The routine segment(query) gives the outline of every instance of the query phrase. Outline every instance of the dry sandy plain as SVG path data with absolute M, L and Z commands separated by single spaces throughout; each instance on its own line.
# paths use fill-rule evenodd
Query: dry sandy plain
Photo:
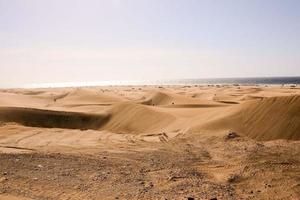
M 0 200 L 46 200 L 125 199 L 206 199 L 231 200 L 238 199 L 299 199 L 300 195 L 300 87 L 280 86 L 248 86 L 217 85 L 213 86 L 140 86 L 42 89 L 0 89 Z

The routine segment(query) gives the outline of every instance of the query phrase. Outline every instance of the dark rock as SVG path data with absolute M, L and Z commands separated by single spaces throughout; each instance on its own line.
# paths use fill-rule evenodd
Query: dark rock
M 227 182 L 232 183 L 232 182 L 236 182 L 238 180 L 239 176 L 237 174 L 233 174 L 229 176 L 227 180 Z
M 229 132 L 226 137 L 226 139 L 233 139 L 239 137 L 239 135 L 235 132 Z

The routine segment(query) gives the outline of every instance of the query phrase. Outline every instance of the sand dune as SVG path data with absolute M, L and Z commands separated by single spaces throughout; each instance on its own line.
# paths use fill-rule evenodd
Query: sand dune
M 17 93 L 9 92 L 0 92 L 0 106 L 4 106 L 21 107 L 29 107 L 42 108 L 46 106 L 49 102 L 50 99 L 42 98 L 39 97 L 35 95 L 25 95 Z
M 170 95 L 166 93 L 162 92 L 150 92 L 145 98 L 144 96 L 145 100 L 142 101 L 142 104 L 149 105 L 160 105 L 173 104 L 176 99 L 174 98 Z
M 97 105 L 97 104 L 101 105 L 102 104 L 107 105 L 123 101 L 123 100 L 117 97 L 111 95 L 107 95 L 103 94 L 100 90 L 98 91 L 86 89 L 76 89 L 71 91 L 66 93 L 66 94 L 56 98 L 57 103 L 66 105 L 67 104 L 80 105 L 85 104 L 92 104 Z
M 287 139 L 292 140 L 299 140 L 300 119 L 299 115 L 300 111 L 300 99 L 299 95 L 290 96 L 266 97 L 255 98 L 240 104 L 240 102 L 232 101 L 211 101 L 192 98 L 182 95 L 174 94 L 167 92 L 150 92 L 143 100 L 136 103 L 128 102 L 120 103 L 122 100 L 116 97 L 97 93 L 87 89 L 77 89 L 66 93 L 58 100 L 56 105 L 63 105 L 67 107 L 71 105 L 75 107 L 96 105 L 101 106 L 106 105 L 106 108 L 96 113 L 84 112 L 79 112 L 53 111 L 46 109 L 25 108 L 17 107 L 0 107 L 0 121 L 7 122 L 14 122 L 29 126 L 36 127 L 82 129 L 106 130 L 118 133 L 130 133 L 139 134 L 151 132 L 162 132 L 166 130 L 170 127 L 175 127 L 184 130 L 190 128 L 190 132 L 198 132 L 202 130 L 231 130 L 236 131 L 255 139 L 262 140 Z M 261 90 L 255 89 L 256 92 Z M 250 88 L 250 92 L 254 91 Z M 107 106 L 104 102 L 108 102 Z M 189 109 L 197 109 L 192 111 Z
M 175 120 L 175 117 L 170 114 L 162 112 L 156 109 L 146 106 L 137 104 L 129 103 L 121 103 L 116 105 L 110 110 L 111 116 L 111 120 L 105 125 L 104 129 L 110 130 L 114 132 L 139 133 L 151 132 L 156 131 L 161 131 L 171 123 Z
M 233 109 L 231 114 L 228 115 L 206 125 L 205 124 L 205 128 L 220 129 L 230 129 L 239 132 L 248 136 L 255 139 L 262 140 L 289 139 L 288 140 L 300 140 L 300 96 L 287 96 L 283 97 L 276 97 L 264 98 L 261 100 L 257 100 L 245 103 L 237 108 L 239 109 Z
M 168 92 L 160 92 L 154 91 L 156 92 L 151 92 L 147 94 L 141 102 L 141 103 L 145 105 L 173 107 L 178 107 L 176 108 L 185 107 L 196 107 L 194 108 L 201 107 L 208 107 L 221 106 L 223 105 L 219 103 L 201 99 L 194 98 L 187 96 L 181 94 L 181 95 Z

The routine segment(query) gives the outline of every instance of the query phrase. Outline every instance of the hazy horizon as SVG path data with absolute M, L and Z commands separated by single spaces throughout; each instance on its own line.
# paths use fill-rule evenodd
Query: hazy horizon
M 59 0 L 46 1 L 30 0 L 21 1 L 15 0 L 0 0 L 0 87 L 10 87 L 30 84 L 72 82 L 97 82 L 113 80 L 125 81 L 130 80 L 152 80 L 202 78 L 253 77 L 267 77 L 300 76 L 300 11 L 300 2 L 295 0 L 234 1 L 230 0 L 219 1 L 175 0 L 102 0 L 98 1 L 94 0 L 83 1 Z

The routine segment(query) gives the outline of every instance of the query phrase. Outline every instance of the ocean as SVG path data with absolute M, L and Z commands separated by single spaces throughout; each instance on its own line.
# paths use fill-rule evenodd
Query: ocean
M 250 78 L 222 78 L 202 79 L 188 79 L 174 80 L 174 82 L 172 83 L 187 84 L 277 84 L 300 84 L 300 77 L 252 77 Z
M 159 80 L 153 81 L 154 80 L 134 81 L 108 81 L 86 82 L 77 82 L 55 83 L 47 83 L 31 84 L 27 84 L 20 87 L 22 88 L 37 88 L 60 87 L 77 87 L 100 86 L 105 86 L 140 85 L 193 85 L 216 84 L 240 84 L 244 85 L 263 84 L 272 84 L 276 85 L 289 84 L 300 84 L 300 76 L 295 77 L 262 77 L 240 78 L 220 78 L 186 79 Z

